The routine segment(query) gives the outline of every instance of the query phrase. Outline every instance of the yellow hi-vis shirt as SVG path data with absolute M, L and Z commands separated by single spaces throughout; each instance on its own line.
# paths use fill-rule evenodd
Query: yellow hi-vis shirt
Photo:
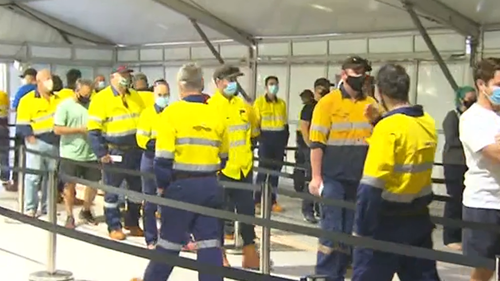
M 54 119 L 53 119 L 56 109 L 60 102 L 66 99 L 68 97 L 60 97 L 57 93 L 53 94 L 47 99 L 41 96 L 41 94 L 36 91 L 32 91 L 23 97 L 20 101 L 17 111 L 16 131 L 24 137 L 34 136 L 48 143 L 57 145 L 60 138 L 53 133 L 54 124 Z
M 57 93 L 59 96 L 64 98 L 73 97 L 75 93 L 74 92 L 72 89 L 66 88 L 61 89 L 58 93 L 57 91 Z
M 150 141 L 155 140 L 157 134 L 156 129 L 159 123 L 160 115 L 163 110 L 156 105 L 152 105 L 154 106 L 150 106 L 143 110 L 140 116 L 137 128 L 136 137 L 137 143 L 139 147 L 145 150 L 150 151 L 154 151 L 154 141 L 152 144 Z M 152 147 L 149 146 L 153 145 Z
M 284 131 L 288 122 L 286 103 L 283 99 L 276 97 L 276 101 L 272 101 L 265 95 L 264 95 L 257 98 L 254 103 L 254 108 L 259 121 L 260 129 L 262 133 L 270 131 Z
M 367 96 L 362 96 L 357 99 L 352 99 L 345 90 L 341 87 L 322 97 L 316 105 L 313 114 L 310 130 L 311 149 L 320 148 L 324 149 L 322 168 L 322 174 L 327 177 L 341 180 L 360 181 L 362 174 L 364 162 L 368 148 L 368 144 L 366 140 L 371 134 L 372 126 L 364 115 L 364 112 L 367 105 L 376 103 L 375 99 Z
M 199 97 L 199 101 L 186 101 L 191 100 L 191 95 L 184 100 L 176 102 L 167 107 L 160 115 L 160 120 L 157 129 L 155 160 L 172 160 L 172 169 L 175 171 L 208 173 L 218 171 L 220 167 L 221 158 L 227 159 L 229 149 L 228 134 L 226 122 L 214 107 L 201 102 L 203 97 L 194 95 L 193 100 Z
M 89 114 L 87 126 L 92 147 L 95 153 L 99 158 L 104 156 L 108 153 L 108 149 L 115 147 L 119 149 L 122 147 L 125 148 L 137 147 L 136 137 L 135 136 L 140 115 L 144 107 L 143 102 L 137 92 L 131 89 L 122 97 L 112 86 L 108 86 L 92 98 L 89 107 L 88 114 Z
M 418 106 L 402 108 L 391 111 L 380 121 L 376 125 L 369 141 L 370 146 L 364 167 L 363 176 L 358 191 L 358 199 L 356 221 L 357 234 L 364 235 L 375 226 L 379 217 L 384 215 L 401 216 L 416 215 L 428 212 L 427 207 L 432 201 L 432 170 L 437 144 L 437 132 L 434 119 L 423 111 L 422 107 Z
M 7 124 L 8 122 L 7 123 L 9 113 L 9 109 L 10 103 L 8 94 L 6 92 L 0 91 L 0 124 Z
M 155 97 L 153 92 L 149 91 L 137 91 L 141 98 L 146 108 L 147 108 L 154 105 L 155 103 Z
M 253 109 L 248 103 L 239 97 L 234 96 L 230 99 L 226 98 L 223 94 L 218 91 L 207 101 L 209 105 L 215 108 L 216 111 L 220 113 L 227 123 L 229 142 L 229 151 L 228 160 L 225 167 L 221 172 L 228 177 L 237 180 L 241 179 L 241 174 L 247 176 L 253 167 L 253 163 L 252 138 L 259 136 L 258 121 Z

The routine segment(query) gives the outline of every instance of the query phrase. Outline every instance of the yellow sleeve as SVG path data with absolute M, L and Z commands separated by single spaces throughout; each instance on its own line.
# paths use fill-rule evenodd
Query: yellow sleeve
M 88 116 L 87 129 L 88 131 L 95 130 L 102 131 L 104 122 L 107 118 L 106 114 L 105 103 L 103 99 L 103 95 L 96 95 L 90 102 L 88 112 Z
M 17 108 L 16 121 L 16 125 L 26 125 L 30 126 L 31 125 L 31 121 L 32 111 L 33 107 L 29 105 L 30 101 L 26 96 L 22 98 L 21 99 Z
M 9 107 L 9 98 L 7 93 L 5 92 L 0 91 L 0 117 L 8 117 Z
M 284 124 L 288 124 L 288 118 L 287 105 L 285 101 L 283 99 L 282 101 L 283 105 L 282 109 L 283 107 L 283 112 L 282 112 Z
M 256 116 L 256 121 L 258 126 L 260 127 L 261 119 L 260 107 L 261 105 L 260 98 L 256 98 L 258 99 L 256 100 L 253 107 L 255 116 Z
M 225 120 L 221 119 L 221 123 L 224 124 L 222 128 L 223 128 L 222 134 L 222 138 L 220 147 L 219 152 L 219 157 L 222 159 L 226 159 L 228 158 L 229 148 L 229 144 L 230 142 L 228 128 L 226 123 Z
M 311 148 L 316 148 L 316 145 L 327 145 L 328 138 L 331 126 L 330 112 L 331 106 L 331 102 L 328 96 L 326 96 L 319 101 L 315 107 L 312 118 L 311 122 L 310 131 L 310 140 L 312 144 Z
M 395 146 L 397 138 L 397 131 L 386 129 L 386 122 L 390 120 L 383 120 L 382 123 L 377 124 L 374 128 L 373 133 L 370 139 L 368 153 L 365 161 L 363 177 L 364 181 L 368 180 L 374 183 L 370 184 L 375 187 L 384 188 L 385 183 L 392 172 L 395 164 Z
M 260 134 L 259 124 L 257 115 L 256 114 L 255 109 L 251 106 L 247 104 L 247 106 L 249 113 L 249 120 L 251 131 L 251 138 L 255 138 L 259 136 Z
M 176 138 L 176 131 L 174 126 L 173 119 L 174 113 L 173 106 L 168 107 L 161 113 L 159 123 L 163 125 L 157 127 L 157 132 L 155 154 L 156 158 L 170 159 L 174 158 Z
M 152 121 L 150 117 L 149 119 L 149 112 L 148 110 L 144 110 L 141 114 L 138 122 L 136 134 L 136 139 L 137 143 L 140 148 L 144 149 L 148 148 L 146 146 L 152 136 Z

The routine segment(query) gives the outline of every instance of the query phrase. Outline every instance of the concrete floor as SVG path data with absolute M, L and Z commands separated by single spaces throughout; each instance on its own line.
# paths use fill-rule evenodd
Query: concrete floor
M 147 260 L 101 248 L 90 244 L 81 242 L 64 237 L 58 237 L 57 246 L 57 269 L 72 271 L 77 281 L 127 281 L 132 277 L 140 277 L 147 263 Z M 45 269 L 46 260 L 47 237 L 46 232 L 27 225 L 0 219 L 0 226 L 2 230 L 0 242 L 0 280 L 17 281 L 27 281 L 30 273 Z M 273 273 L 297 280 L 301 276 L 313 273 L 316 255 L 317 238 L 285 232 L 277 230 L 272 230 L 272 248 L 271 257 L 274 263 Z M 282 196 L 279 201 L 285 209 L 283 213 L 273 215 L 273 219 L 286 222 L 311 226 L 302 220 L 300 213 L 300 201 Z M 439 263 L 439 272 L 443 281 L 463 281 L 468 280 L 469 269 L 461 266 Z M 16 193 L 0 192 L 0 206 L 16 209 Z M 106 237 L 106 228 L 103 223 L 97 226 L 81 225 L 77 230 L 99 236 Z M 196 272 L 176 268 L 170 280 L 197 280 Z M 435 249 L 446 250 L 442 243 L 442 228 L 437 228 L 434 234 Z M 125 243 L 143 246 L 143 238 L 130 238 Z M 230 262 L 235 266 L 241 264 L 241 257 L 236 255 L 229 255 Z M 102 214 L 102 198 L 97 198 L 95 211 L 97 215 Z M 432 205 L 433 214 L 442 215 L 442 204 Z M 65 216 L 62 206 L 59 206 L 59 215 L 58 220 L 60 224 L 64 223 Z M 194 254 L 183 254 L 187 257 L 194 257 Z M 260 227 L 256 232 L 260 234 Z M 399 280 L 396 276 L 393 280 Z

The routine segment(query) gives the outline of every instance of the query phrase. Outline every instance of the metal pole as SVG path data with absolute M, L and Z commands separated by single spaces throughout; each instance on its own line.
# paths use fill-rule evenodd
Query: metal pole
M 57 250 L 56 245 L 57 235 L 55 231 L 49 231 L 48 234 L 47 259 L 47 271 L 36 272 L 30 275 L 29 280 L 32 281 L 73 281 L 74 279 L 72 273 L 67 271 L 62 271 L 56 270 L 56 254 Z M 48 222 L 53 224 L 54 228 L 57 224 L 57 183 L 54 171 L 50 171 L 44 176 L 47 176 L 47 190 Z
M 20 145 L 18 148 L 18 164 L 20 169 L 18 172 L 18 179 L 17 177 L 18 183 L 18 211 L 22 214 L 24 214 L 24 195 L 25 191 L 24 186 L 24 180 L 25 176 L 24 174 L 24 170 L 26 167 L 26 160 L 25 162 L 26 154 L 26 150 L 24 145 Z
M 262 231 L 260 242 L 260 256 L 261 254 L 260 263 L 260 269 L 261 273 L 266 274 L 270 274 L 270 249 L 271 245 L 270 240 L 270 228 L 263 226 Z M 267 181 L 263 186 L 263 190 L 261 200 L 261 213 L 263 219 L 270 219 L 271 215 L 271 188 Z
M 494 275 L 495 281 L 500 281 L 500 256 L 497 255 L 495 259 L 496 262 L 495 267 L 496 267 L 495 270 L 495 277 Z
M 240 223 L 237 221 L 235 221 L 234 224 L 234 244 L 232 245 L 225 246 L 225 248 L 226 252 L 235 255 L 241 255 L 242 253 L 242 247 L 243 245 L 242 240 L 240 234 Z

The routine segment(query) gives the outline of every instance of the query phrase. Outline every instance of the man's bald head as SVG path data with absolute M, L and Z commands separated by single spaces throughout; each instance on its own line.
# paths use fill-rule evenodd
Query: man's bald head
M 49 94 L 52 92 L 53 88 L 52 74 L 51 74 L 50 70 L 46 69 L 42 69 L 44 70 L 38 71 L 36 78 L 38 91 L 45 94 Z

